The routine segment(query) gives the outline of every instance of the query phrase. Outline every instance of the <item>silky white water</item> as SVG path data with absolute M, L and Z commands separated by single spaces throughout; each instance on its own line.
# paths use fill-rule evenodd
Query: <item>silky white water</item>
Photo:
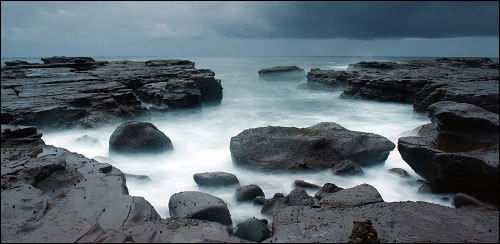
M 257 73 L 259 69 L 279 65 L 296 65 L 308 71 L 312 68 L 333 69 L 339 70 L 345 69 L 349 63 L 374 60 L 383 61 L 396 61 L 412 59 L 411 57 L 402 58 L 352 57 L 216 57 L 194 58 L 189 59 L 196 62 L 196 68 L 210 68 L 222 82 L 224 97 L 221 104 L 217 106 L 205 106 L 200 110 L 189 110 L 155 115 L 142 120 L 151 122 L 171 139 L 175 150 L 171 152 L 153 155 L 124 156 L 108 154 L 108 139 L 120 122 L 94 129 L 43 130 L 43 139 L 47 144 L 65 148 L 92 158 L 97 156 L 111 158 L 113 165 L 125 173 L 147 175 L 153 180 L 149 184 L 132 179 L 126 179 L 130 195 L 142 196 L 152 204 L 162 217 L 169 217 L 168 202 L 171 195 L 179 191 L 198 190 L 220 197 L 227 203 L 234 223 L 250 217 L 263 217 L 260 212 L 261 206 L 255 206 L 251 203 L 237 203 L 234 197 L 237 186 L 221 187 L 198 187 L 193 179 L 193 174 L 201 172 L 222 171 L 233 173 L 238 177 L 241 185 L 254 184 L 261 186 L 268 198 L 279 192 L 287 195 L 293 188 L 293 180 L 300 179 L 316 184 L 332 183 L 345 188 L 365 183 L 373 185 L 380 193 L 385 201 L 426 201 L 451 206 L 451 200 L 441 200 L 445 197 L 451 198 L 452 194 L 428 194 L 418 193 L 419 185 L 415 181 L 420 179 L 402 159 L 397 149 L 393 150 L 384 164 L 363 168 L 365 176 L 337 176 L 326 170 L 301 173 L 279 173 L 252 170 L 235 166 L 232 162 L 229 149 L 230 138 L 248 128 L 272 125 L 281 126 L 308 127 L 321 122 L 335 122 L 351 130 L 376 133 L 386 137 L 396 144 L 400 135 L 430 121 L 425 114 L 414 113 L 411 104 L 402 104 L 340 98 L 341 91 L 314 91 L 297 89 L 297 85 L 306 81 L 278 82 L 260 80 Z M 84 134 L 98 139 L 101 145 L 78 144 L 73 141 Z M 411 178 L 404 178 L 388 173 L 389 169 L 396 167 L 403 168 L 411 174 Z M 113 59 L 146 60 L 153 59 L 148 57 L 121 57 Z M 315 191 L 307 190 L 310 195 L 314 195 Z M 109 61 L 114 58 L 101 58 Z

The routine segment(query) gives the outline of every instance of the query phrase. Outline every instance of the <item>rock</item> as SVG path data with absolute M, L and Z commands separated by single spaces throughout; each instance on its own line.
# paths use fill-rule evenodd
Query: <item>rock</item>
M 430 119 L 436 126 L 440 132 L 473 134 L 478 133 L 498 133 L 499 127 L 499 115 L 488 111 L 484 109 L 471 104 L 448 101 L 442 101 L 433 104 L 428 107 L 428 115 Z
M 31 243 L 36 242 L 83 242 L 87 243 L 102 242 L 198 242 L 202 240 L 216 240 L 220 242 L 243 242 L 243 240 L 227 234 L 225 226 L 219 223 L 200 220 L 172 218 L 162 219 L 152 206 L 142 197 L 129 196 L 123 173 L 118 169 L 64 149 L 46 145 L 40 138 L 41 134 L 33 127 L 2 126 L 1 169 L 1 209 L 2 213 L 1 242 Z M 11 131 L 4 131 L 9 127 Z
M 140 175 L 124 173 L 124 175 L 127 179 L 131 179 L 144 182 L 150 182 L 152 181 L 150 177 L 146 175 Z
M 205 220 L 217 222 L 226 225 L 231 225 L 232 223 L 229 211 L 225 202 L 219 198 L 205 193 L 194 191 L 187 191 L 176 193 L 170 197 L 169 204 L 169 211 L 171 216 L 175 217 L 193 219 Z
M 318 203 L 321 207 L 334 208 L 342 208 L 359 206 L 364 205 L 381 202 L 385 202 L 384 201 L 379 193 L 373 186 L 366 184 L 362 184 L 351 188 L 345 189 L 329 194 L 325 195 Z
M 327 195 L 343 190 L 343 188 L 339 187 L 332 183 L 325 183 L 319 190 L 315 195 L 314 198 L 320 200 Z
M 410 177 L 409 173 L 405 170 L 401 168 L 392 168 L 388 170 L 388 172 L 399 176 L 403 178 L 407 178 Z
M 75 143 L 87 145 L 94 146 L 100 146 L 101 144 L 97 138 L 91 137 L 87 135 L 85 135 L 80 137 L 79 137 L 74 140 Z
M 303 189 L 294 189 L 285 197 L 285 201 L 288 207 L 289 206 L 311 206 L 315 203 L 314 202 L 313 198 L 307 194 L 307 192 Z
M 168 111 L 185 108 L 201 108 L 202 104 L 219 104 L 222 98 L 222 90 L 221 81 L 214 78 L 215 73 L 207 69 L 196 69 L 191 61 L 173 62 L 175 65 L 155 65 L 158 61 L 148 63 L 127 61 L 100 62 L 85 57 L 56 57 L 45 59 L 45 64 L 35 64 L 11 66 L 3 66 L 1 74 L 2 84 L 1 104 L 2 124 L 34 125 L 38 127 L 57 128 L 78 127 L 94 127 L 121 119 L 131 119 L 136 117 L 149 115 L 151 111 Z
M 295 180 L 294 182 L 294 186 L 297 187 L 306 188 L 317 189 L 321 188 L 321 187 L 315 184 L 314 184 L 307 182 L 306 182 L 302 180 Z
M 362 170 L 360 166 L 350 160 L 342 160 L 337 165 L 336 163 L 332 169 L 332 173 L 336 175 L 364 175 L 364 171 Z
M 311 71 L 307 73 L 307 82 L 305 88 L 312 89 L 335 89 L 344 87 L 347 83 L 348 80 L 352 79 L 357 76 L 357 73 L 353 72 L 340 71 L 328 70 L 321 70 L 318 68 L 314 68 L 316 69 L 311 69 Z
M 130 121 L 117 127 L 110 137 L 109 142 L 109 152 L 128 153 L 153 153 L 166 151 L 174 149 L 170 140 L 163 132 L 162 132 L 156 128 L 153 124 L 144 122 Z
M 251 241 L 260 242 L 270 237 L 271 237 L 271 232 L 267 226 L 267 223 L 263 223 L 262 221 L 257 219 L 254 217 L 245 220 L 237 225 L 237 226 L 233 231 L 232 235 L 236 236 L 243 239 Z
M 489 204 L 487 204 L 475 198 L 474 197 L 464 193 L 459 192 L 454 195 L 453 200 L 453 204 L 457 209 L 460 208 L 481 208 L 491 210 L 498 210 L 499 209 Z
M 259 186 L 252 184 L 253 185 L 248 185 L 240 187 L 237 189 L 236 190 L 236 195 L 237 201 L 245 201 L 254 200 L 257 196 L 265 197 L 265 195 L 263 191 Z
M 499 159 L 498 134 L 490 134 L 489 141 L 485 141 L 483 136 L 482 141 L 475 141 L 473 137 L 465 138 L 444 133 L 438 133 L 434 125 L 428 123 L 416 136 L 399 138 L 398 143 L 398 149 L 404 161 L 419 175 L 444 192 L 462 192 L 476 195 L 482 200 L 498 204 L 499 178 L 499 170 L 498 172 Z
M 324 122 L 307 128 L 279 127 L 272 126 L 248 129 L 231 138 L 230 149 L 233 162 L 237 165 L 263 170 L 294 171 L 299 170 L 331 168 L 340 161 L 348 159 L 359 165 L 369 165 L 383 162 L 388 156 L 390 151 L 396 146 L 386 138 L 376 134 L 361 132 L 351 131 L 335 123 L 329 122 Z
M 347 73 L 357 72 L 355 77 L 347 81 L 342 97 L 370 99 L 414 104 L 414 109 L 419 112 L 425 112 L 428 106 L 439 101 L 450 101 L 471 103 L 492 112 L 498 113 L 498 84 L 499 70 L 490 68 L 493 63 L 490 59 L 478 58 L 463 58 L 462 60 L 452 59 L 432 59 L 407 61 L 398 63 L 370 62 L 363 62 L 349 66 Z
M 239 184 L 237 177 L 233 174 L 225 172 L 208 172 L 204 173 L 197 173 L 193 175 L 193 178 L 196 183 L 201 186 L 226 186 L 230 185 Z
M 259 73 L 259 78 L 266 80 L 302 80 L 304 79 L 306 74 L 304 70 L 296 66 L 276 66 L 272 68 L 268 68 L 259 70 L 258 75 Z
M 266 199 L 266 200 L 261 210 L 262 213 L 267 214 L 271 214 L 275 211 L 285 208 L 287 205 L 285 198 L 285 196 L 281 193 L 277 193 L 270 199 Z
M 257 196 L 254 200 L 254 204 L 259 205 L 264 205 L 266 201 L 265 197 L 263 196 Z
M 364 221 L 353 221 L 353 225 L 354 225 L 350 236 L 349 237 L 349 243 L 380 243 L 376 230 L 373 228 L 372 221 L 368 219 Z
M 7 66 L 12 66 L 27 65 L 34 65 L 34 64 L 26 62 L 27 61 L 16 60 L 12 60 L 14 61 L 6 61 L 5 64 Z
M 498 211 L 483 211 L 456 209 L 426 202 L 408 202 L 381 202 L 353 207 L 341 208 L 313 208 L 301 206 L 293 206 L 285 208 L 273 215 L 272 229 L 273 233 L 272 237 L 263 242 L 268 243 L 348 243 L 354 226 L 354 221 L 369 219 L 373 221 L 372 226 L 376 231 L 381 243 L 406 243 L 441 242 L 445 243 L 456 242 L 496 242 L 499 236 L 498 229 L 499 216 Z
M 150 60 L 145 62 L 145 65 L 148 66 L 167 66 L 180 65 L 184 65 L 191 66 L 193 69 L 195 65 L 195 63 L 194 62 L 187 60 L 170 59 L 168 60 Z

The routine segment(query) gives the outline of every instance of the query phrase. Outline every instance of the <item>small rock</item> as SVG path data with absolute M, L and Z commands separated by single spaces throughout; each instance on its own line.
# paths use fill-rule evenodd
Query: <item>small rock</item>
M 334 193 L 338 191 L 343 190 L 343 188 L 339 187 L 332 183 L 325 183 L 314 196 L 315 199 L 316 197 L 319 201 L 320 200 L 325 196 L 329 194 Z
M 89 135 L 83 135 L 85 136 L 78 137 L 78 138 L 74 140 L 74 142 L 80 144 L 84 144 L 94 146 L 100 146 L 101 144 L 98 139 L 97 139 L 93 137 L 87 136 Z
M 406 178 L 410 177 L 409 173 L 405 170 L 401 168 L 392 168 L 387 171 L 393 174 L 397 175 L 401 177 Z
M 156 128 L 153 124 L 144 122 L 131 121 L 118 126 L 112 134 L 109 140 L 109 149 L 111 152 L 130 153 L 148 153 L 168 151 L 173 149 L 172 143 L 168 137 L 163 132 Z
M 254 204 L 260 205 L 264 205 L 266 201 L 265 197 L 263 196 L 257 196 L 254 200 Z
M 236 176 L 233 174 L 225 172 L 207 172 L 205 173 L 197 173 L 193 175 L 193 178 L 195 182 L 199 185 L 204 186 L 224 186 L 238 184 L 239 182 Z
M 236 190 L 236 195 L 237 201 L 245 201 L 254 200 L 255 198 L 260 196 L 263 197 L 265 196 L 263 191 L 259 186 L 252 184 L 253 185 L 248 185 L 240 187 Z
M 310 183 L 302 180 L 295 180 L 294 182 L 294 186 L 296 187 L 309 188 L 313 189 L 317 189 L 321 188 L 321 187 L 315 184 Z
M 217 222 L 226 225 L 231 225 L 232 223 L 231 216 L 225 202 L 219 198 L 205 193 L 194 191 L 187 191 L 176 193 L 170 197 L 169 204 L 169 211 L 171 216 L 174 217 L 194 219 L 205 220 Z
M 350 160 L 342 160 L 342 161 L 334 165 L 332 169 L 332 173 L 336 175 L 364 175 L 364 171 L 362 170 L 360 166 Z

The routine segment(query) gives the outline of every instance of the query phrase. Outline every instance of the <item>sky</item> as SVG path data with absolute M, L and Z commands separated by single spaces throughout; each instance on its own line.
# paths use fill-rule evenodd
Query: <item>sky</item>
M 1 1 L 1 57 L 77 56 L 431 56 L 478 56 L 499 57 L 499 2 L 460 1 L 454 2 L 252 2 L 105 2 L 20 2 Z

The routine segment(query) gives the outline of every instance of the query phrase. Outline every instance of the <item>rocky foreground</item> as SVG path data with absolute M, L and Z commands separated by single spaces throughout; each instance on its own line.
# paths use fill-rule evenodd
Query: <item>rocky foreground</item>
M 219 104 L 222 98 L 222 90 L 221 81 L 214 78 L 214 72 L 207 69 L 196 69 L 193 62 L 186 60 L 153 60 L 145 62 L 122 61 L 110 62 L 105 61 L 99 62 L 87 57 L 55 57 L 42 59 L 43 64 L 33 64 L 21 61 L 8 62 L 1 68 L 1 102 L 2 124 L 32 125 L 39 127 L 72 127 L 77 126 L 94 127 L 119 119 L 127 119 L 147 115 L 152 111 L 165 111 L 181 108 L 198 108 L 203 104 Z
M 438 59 L 416 60 L 396 63 L 392 62 L 362 62 L 350 65 L 346 71 L 312 69 L 307 75 L 308 81 L 305 87 L 311 89 L 343 89 L 342 96 L 348 98 L 358 98 L 374 100 L 408 103 L 412 103 L 416 112 L 425 112 L 428 106 L 439 101 L 452 101 L 469 103 L 498 114 L 499 110 L 499 65 L 488 58 L 440 58 Z

